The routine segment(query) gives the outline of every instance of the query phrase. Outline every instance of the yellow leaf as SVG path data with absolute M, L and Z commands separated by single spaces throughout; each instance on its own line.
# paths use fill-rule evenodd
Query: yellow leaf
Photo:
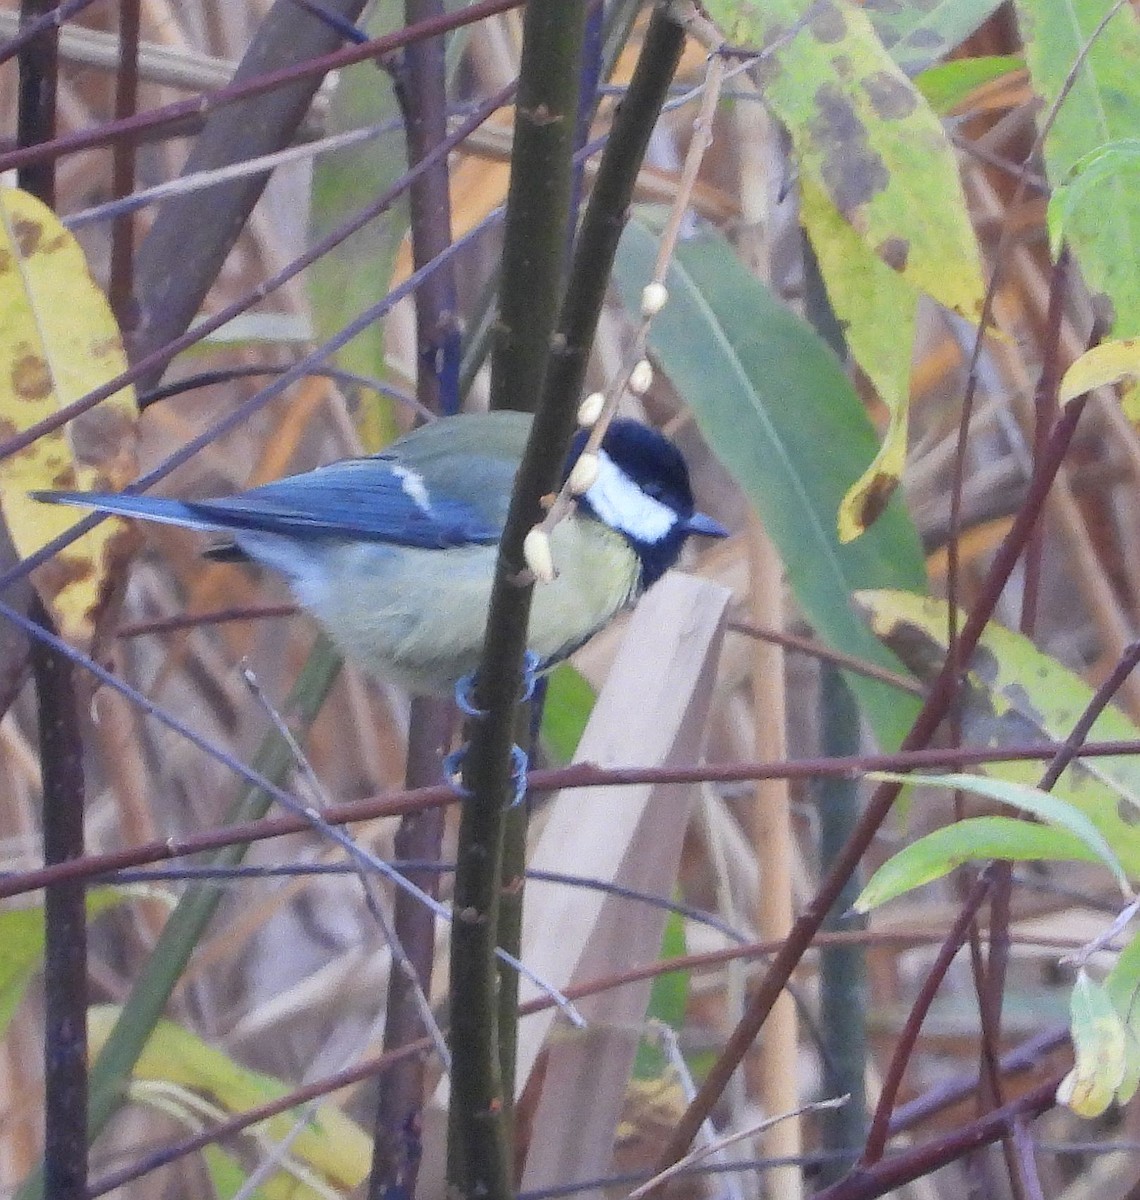
M 900 480 L 906 457 L 910 371 L 919 293 L 909 280 L 884 263 L 843 218 L 823 189 L 809 177 L 802 178 L 801 220 L 809 235 L 833 309 L 843 328 L 851 353 L 872 382 L 891 415 L 881 448 L 860 478 L 849 489 L 840 506 L 837 524 L 840 541 L 846 543 L 861 535 L 882 512 Z
M 919 289 L 970 320 L 977 320 L 985 291 L 980 256 L 959 177 L 955 150 L 939 119 L 885 50 L 864 7 L 848 0 L 705 0 L 704 9 L 730 41 L 767 49 L 768 55 L 758 69 L 766 103 L 788 129 L 804 177 L 809 177 L 826 192 L 842 215 L 880 259 Z
M 1133 337 L 1104 343 L 1092 348 L 1080 356 L 1065 373 L 1059 389 L 1059 403 L 1065 405 L 1094 388 L 1140 378 L 1140 338 Z
M 290 1089 L 283 1081 L 245 1067 L 171 1020 L 159 1020 L 133 1070 L 135 1081 L 162 1081 L 194 1092 L 234 1114 L 280 1097 Z M 292 1143 L 292 1154 L 316 1170 L 332 1183 L 352 1189 L 367 1177 L 371 1153 L 371 1138 L 333 1103 L 326 1100 L 311 1113 L 306 1126 Z M 87 1015 L 93 1055 L 104 1044 L 120 1010 L 111 1005 L 92 1006 Z M 261 1126 L 271 1138 L 283 1138 L 293 1126 L 296 1115 L 286 1112 L 270 1119 Z
M 127 369 L 118 326 L 76 240 L 41 201 L 17 189 L 0 189 L 0 441 L 31 427 Z M 0 461 L 0 505 L 18 552 L 25 558 L 81 520 L 69 509 L 33 502 L 26 493 L 37 488 L 118 489 L 136 476 L 134 396 L 126 388 L 66 428 L 39 438 L 29 447 Z M 110 518 L 35 572 L 34 581 L 64 636 L 83 645 L 90 641 L 113 564 L 129 546 L 126 522 Z
M 1127 1062 L 1127 1039 L 1125 1026 L 1103 986 L 1092 981 L 1083 968 L 1078 974 L 1071 998 L 1071 1025 L 1076 1064 L 1058 1087 L 1057 1100 L 1083 1117 L 1090 1118 L 1102 1114 L 1112 1101 L 1124 1078 Z

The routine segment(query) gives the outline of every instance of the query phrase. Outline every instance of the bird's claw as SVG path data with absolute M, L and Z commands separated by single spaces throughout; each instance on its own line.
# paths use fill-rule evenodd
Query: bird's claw
M 526 797 L 527 789 L 527 777 L 529 765 L 528 754 L 516 743 L 511 749 L 512 780 L 515 786 L 514 794 L 509 807 L 513 809 L 519 806 Z
M 519 702 L 524 703 L 533 698 L 538 678 L 538 670 L 541 664 L 541 660 L 537 654 L 527 649 L 524 654 L 522 670 L 523 674 L 523 686 Z
M 488 710 L 478 706 L 474 699 L 475 676 L 472 672 L 461 677 L 456 683 L 454 691 L 455 702 L 460 711 L 467 716 L 477 719 L 486 718 Z M 524 654 L 522 666 L 523 684 L 519 703 L 525 703 L 533 697 L 538 679 L 538 670 L 541 665 L 541 659 L 534 651 L 527 650 Z
M 473 672 L 462 676 L 456 683 L 454 693 L 455 702 L 460 711 L 470 717 L 477 719 L 485 719 L 488 710 L 479 707 L 474 700 L 474 691 L 475 677 Z
M 511 748 L 511 777 L 515 788 L 509 807 L 516 808 L 526 796 L 529 761 L 527 753 L 517 744 Z M 443 758 L 442 768 L 449 786 L 463 799 L 469 798 L 472 792 L 462 784 L 462 765 L 469 748 L 466 744 Z
M 467 799 L 472 793 L 462 784 L 462 764 L 468 748 L 466 744 L 445 756 L 442 761 L 442 769 L 446 782 L 461 799 Z

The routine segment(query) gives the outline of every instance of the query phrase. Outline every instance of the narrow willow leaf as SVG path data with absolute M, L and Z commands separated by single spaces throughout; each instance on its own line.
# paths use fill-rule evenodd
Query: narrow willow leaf
M 44 953 L 45 935 L 43 904 L 32 907 L 0 911 L 0 1037 L 2 1037 L 31 980 L 39 967 Z M 127 889 L 104 887 L 89 890 L 85 896 L 88 922 L 108 909 L 124 902 L 130 893 Z
M 1140 1086 L 1140 933 L 1122 951 L 1105 981 L 1105 988 L 1126 1029 L 1125 1067 L 1117 1093 L 1120 1103 L 1128 1103 Z
M 232 1114 L 286 1095 L 288 1084 L 244 1066 L 173 1021 L 159 1020 L 135 1066 L 132 1078 L 139 1081 L 157 1081 L 186 1089 L 205 1098 Z M 331 1102 L 326 1102 L 313 1111 L 304 1129 L 292 1142 L 293 1155 L 324 1175 L 331 1182 L 350 1189 L 359 1185 L 368 1174 L 372 1140 Z M 94 1006 L 89 1012 L 89 1029 L 93 1052 L 97 1052 L 109 1033 L 119 1010 L 112 1006 Z M 280 1138 L 288 1134 L 297 1116 L 285 1113 L 269 1119 L 264 1126 L 271 1137 Z
M 853 906 L 855 911 L 863 913 L 918 887 L 943 877 L 967 862 L 998 860 L 1021 861 L 1097 861 L 1097 856 L 1078 838 L 1063 830 L 1009 818 L 995 816 L 964 819 L 917 839 L 887 861 L 874 873 Z
M 541 735 L 556 762 L 569 763 L 572 759 L 592 711 L 596 696 L 594 690 L 582 674 L 569 663 L 563 663 L 549 675 L 545 702 L 543 708 Z
M 863 406 L 835 356 L 804 322 L 787 310 L 743 265 L 723 237 L 711 234 L 682 243 L 667 280 L 670 302 L 653 323 L 650 346 L 655 358 L 691 408 L 705 438 L 748 497 L 778 549 L 797 600 L 818 632 L 834 647 L 898 668 L 852 610 L 850 598 L 855 589 L 874 586 L 925 587 L 925 564 L 917 532 L 897 495 L 865 537 L 843 546 L 836 533 L 836 514 L 843 495 L 876 453 L 876 438 Z M 918 710 L 913 700 L 878 682 L 852 675 L 850 683 L 883 746 L 898 745 Z M 626 305 L 636 310 L 656 257 L 657 239 L 642 222 L 633 221 L 621 241 L 614 276 Z
M 1083 353 L 1068 369 L 1062 379 L 1059 391 L 1059 403 L 1067 404 L 1092 389 L 1137 378 L 1140 374 L 1140 339 L 1136 337 L 1103 343 Z
M 1067 186 L 1083 161 L 1099 150 L 1134 137 L 1140 125 L 1140 86 L 1135 65 L 1140 59 L 1140 22 L 1130 4 L 1116 5 L 1113 0 L 1014 0 L 1033 88 L 1044 102 L 1038 109 L 1038 120 L 1052 119 L 1044 144 L 1047 175 L 1054 188 Z M 1111 333 L 1120 338 L 1140 333 L 1140 276 L 1135 267 L 1140 258 L 1140 171 L 1112 169 L 1097 181 L 1095 203 L 1075 204 L 1064 223 L 1064 232 L 1091 290 L 1108 296 L 1116 314 Z M 1053 108 L 1063 89 L 1070 89 L 1054 116 Z M 1115 11 L 1103 29 L 1097 29 L 1114 7 Z
M 399 123 L 400 111 L 390 74 L 368 61 L 341 70 L 329 114 L 329 134 L 391 122 L 391 131 L 369 141 L 321 155 L 314 164 L 311 211 L 311 236 L 314 241 L 337 228 L 390 187 L 407 168 L 403 133 Z M 307 275 L 316 336 L 323 341 L 388 293 L 396 253 L 408 224 L 407 202 L 402 200 L 388 213 L 365 226 L 311 266 Z M 385 374 L 384 323 L 376 322 L 340 349 L 335 356 L 336 365 L 366 376 L 381 377 Z M 378 449 L 392 439 L 398 429 L 388 414 L 371 405 L 361 412 L 362 435 L 368 449 Z M 371 38 L 400 27 L 404 7 L 396 0 L 378 0 L 369 11 L 364 27 Z
M 1096 203 L 1094 197 L 1102 186 L 1113 186 L 1114 177 L 1125 171 L 1134 171 L 1140 168 L 1140 139 L 1127 138 L 1097 147 L 1079 160 L 1070 171 L 1069 181 L 1056 186 L 1048 201 L 1046 219 L 1051 251 L 1056 257 L 1059 253 L 1067 231 L 1080 210 Z
M 1054 795 L 1035 788 L 1004 780 L 963 773 L 909 775 L 886 772 L 874 772 L 867 775 L 872 779 L 966 791 L 1030 813 L 1041 819 L 1066 830 L 1079 840 L 1109 868 L 1125 896 L 1131 895 L 1126 874 L 1111 846 L 1089 818 L 1077 808 Z
M 1025 637 L 991 622 L 985 630 L 970 661 L 960 700 L 964 744 L 994 748 L 1036 741 L 1063 741 L 1093 699 L 1093 690 L 1075 674 L 1038 649 Z M 1110 844 L 1130 878 L 1140 878 L 1140 766 L 1134 756 L 1080 758 L 1066 770 L 1051 792 L 1084 812 Z M 932 681 L 945 658 L 948 614 L 946 602 L 910 592 L 859 592 L 855 602 L 870 617 L 872 628 L 922 682 Z M 1111 706 L 1103 710 L 1091 727 L 1089 740 L 1134 740 L 1140 732 L 1122 712 Z M 1043 769 L 1040 761 L 991 763 L 980 768 L 986 775 L 1031 785 L 1037 781 Z
M 811 241 L 834 313 L 840 322 L 852 355 L 874 385 L 890 416 L 884 439 L 874 458 L 843 497 L 837 517 L 839 539 L 846 543 L 863 534 L 880 515 L 899 483 L 906 462 L 909 386 L 919 294 L 905 278 L 880 260 L 841 216 L 822 189 L 806 178 L 802 185 L 801 220 Z
M 897 0 L 866 0 L 864 7 L 877 34 L 897 65 L 908 75 L 913 75 L 944 57 L 978 29 L 998 8 L 1002 0 L 924 0 L 920 3 L 901 3 Z
M 976 91 L 1004 77 L 1025 69 L 1024 58 L 1019 55 L 995 55 L 958 59 L 923 70 L 913 81 L 936 113 L 942 117 L 948 116 L 961 106 L 965 106 Z

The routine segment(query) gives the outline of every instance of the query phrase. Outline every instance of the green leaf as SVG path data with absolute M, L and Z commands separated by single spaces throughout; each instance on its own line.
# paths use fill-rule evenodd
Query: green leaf
M 884 49 L 863 9 L 844 0 L 770 0 L 761 6 L 750 0 L 708 0 L 705 7 L 731 40 L 770 48 L 759 67 L 764 99 L 789 132 L 804 175 L 816 182 L 876 255 L 921 290 L 970 320 L 979 316 L 984 290 L 979 254 L 958 174 L 956 155 L 936 115 Z
M 234 1157 L 215 1146 L 207 1145 L 202 1152 L 214 1191 L 219 1200 L 229 1200 L 240 1192 L 246 1181 L 247 1173 Z M 263 1189 L 257 1189 L 250 1195 L 250 1200 L 267 1200 Z
M 1140 338 L 1130 338 L 1101 343 L 1082 354 L 1063 375 L 1058 395 L 1059 403 L 1066 404 L 1094 388 L 1122 382 L 1140 377 Z
M 1009 74 L 1024 69 L 1025 63 L 1021 55 L 995 55 L 959 59 L 923 70 L 913 81 L 934 111 L 944 118 L 964 103 L 977 89 Z
M 216 351 L 217 347 L 238 348 L 260 347 L 266 344 L 307 347 L 315 340 L 314 331 L 307 317 L 297 314 L 245 312 L 219 327 L 193 346 L 190 352 L 199 354 Z
M 925 587 L 925 566 L 918 535 L 898 496 L 891 500 L 879 521 L 865 536 L 846 546 L 839 543 L 835 523 L 839 502 L 876 452 L 876 436 L 858 397 L 834 355 L 804 322 L 788 311 L 744 268 L 724 238 L 713 234 L 682 243 L 667 280 L 670 301 L 651 327 L 651 351 L 693 412 L 705 438 L 753 504 L 780 553 L 796 598 L 815 628 L 832 646 L 896 669 L 897 665 L 851 610 L 851 592 L 869 586 Z M 849 681 L 884 747 L 898 745 L 917 711 L 914 700 L 881 683 L 852 675 Z M 658 240 L 636 220 L 628 227 L 617 256 L 615 279 L 628 306 L 637 309 L 642 289 L 650 277 Z
M 1042 740 L 1063 741 L 1093 698 L 1093 691 L 1083 680 L 1044 653 L 1024 637 L 992 622 L 986 629 L 971 660 L 961 700 L 964 744 L 996 748 Z M 1086 814 L 1112 847 L 1130 878 L 1140 878 L 1140 764 L 1132 756 L 1100 757 L 1081 759 L 1069 767 L 1051 791 Z M 920 680 L 930 683 L 939 670 L 946 654 L 947 608 L 945 602 L 905 591 L 860 592 L 855 601 L 870 616 L 872 628 Z M 1092 725 L 1089 740 L 1132 740 L 1140 736 L 1136 726 L 1120 711 L 1109 706 Z M 1033 785 L 1044 770 L 1040 761 L 991 763 L 979 768 L 987 775 Z
M 683 1027 L 687 1010 L 691 977 L 688 971 L 671 971 L 654 977 L 647 1009 L 647 1019 L 653 1019 L 677 1031 Z M 643 1037 L 639 1044 L 632 1074 L 634 1079 L 647 1080 L 660 1078 L 668 1065 L 659 1045 Z M 684 918 L 678 912 L 670 912 L 663 934 L 660 957 L 664 959 L 681 957 L 687 953 Z
M 1128 138 L 1098 147 L 1084 156 L 1075 164 L 1070 173 L 1070 181 L 1056 186 L 1048 201 L 1046 219 L 1051 251 L 1057 257 L 1076 215 L 1097 204 L 1101 188 L 1107 185 L 1111 190 L 1120 174 L 1140 168 L 1140 139 Z
M 1001 0 L 925 0 L 921 3 L 911 0 L 901 4 L 898 0 L 865 0 L 865 10 L 876 32 L 897 65 L 909 75 L 914 75 L 950 52 L 978 29 L 999 7 Z
M 993 816 L 966 819 L 937 830 L 912 842 L 882 865 L 868 882 L 853 906 L 856 912 L 864 913 L 915 888 L 939 879 L 967 862 L 998 860 L 1021 861 L 1096 861 L 1097 857 L 1080 839 L 1063 830 L 1004 817 Z
M 81 244 L 42 201 L 21 189 L 0 186 L 0 429 L 4 440 L 37 425 L 122 373 L 128 365 L 120 332 L 108 300 L 93 276 Z M 84 518 L 38 502 L 29 494 L 42 487 L 83 490 L 120 489 L 136 477 L 137 412 L 133 387 L 128 386 L 100 404 L 96 426 L 59 428 L 37 437 L 31 445 L 0 459 L 0 512 L 18 556 L 27 559 Z M 85 649 L 107 602 L 112 580 L 118 578 L 132 543 L 121 518 L 112 517 L 54 554 L 50 571 L 35 581 L 62 637 Z
M 1091 1118 L 1102 1114 L 1112 1101 L 1124 1077 L 1126 1066 L 1126 1030 L 1105 988 L 1091 980 L 1082 968 L 1074 986 L 1071 999 L 1071 1028 L 1076 1064 L 1058 1087 L 1057 1099 L 1082 1117 Z
M 6 1032 L 8 1025 L 43 957 L 45 940 L 44 910 L 41 904 L 34 907 L 11 909 L 0 912 L 0 1037 Z M 87 918 L 89 922 L 106 910 L 124 902 L 132 893 L 130 889 L 103 887 L 89 890 L 86 897 Z
M 1125 1067 L 1117 1093 L 1120 1103 L 1127 1103 L 1135 1094 L 1140 1083 L 1140 933 L 1122 951 L 1105 981 L 1105 988 L 1126 1029 Z
M 542 720 L 541 734 L 549 752 L 556 761 L 567 764 L 572 760 L 596 699 L 595 692 L 585 677 L 569 663 L 562 663 L 549 676 Z
M 1140 123 L 1140 85 L 1136 68 L 1140 58 L 1140 25 L 1130 5 L 1121 5 L 1090 46 L 1092 35 L 1113 6 L 1115 0 L 1014 0 L 1033 88 L 1043 99 L 1039 120 L 1050 113 L 1063 87 L 1072 84 L 1044 141 L 1047 176 L 1055 188 L 1064 187 L 1092 154 L 1134 138 Z M 1140 258 L 1140 172 L 1118 169 L 1123 160 L 1118 157 L 1096 182 L 1095 202 L 1075 204 L 1064 220 L 1064 231 L 1091 290 L 1108 295 L 1116 312 L 1112 334 L 1123 338 L 1140 332 L 1140 274 L 1135 267 Z M 1072 68 L 1087 47 L 1088 52 L 1075 76 Z
M 1054 795 L 1022 784 L 965 773 L 953 773 L 910 775 L 887 772 L 868 773 L 868 778 L 903 783 L 967 791 L 1030 813 L 1051 824 L 1061 827 L 1079 839 L 1110 869 L 1124 894 L 1130 896 L 1127 877 L 1113 849 L 1089 818 L 1077 808 Z
M 190 1031 L 168 1020 L 159 1020 L 133 1070 L 134 1081 L 161 1081 L 200 1095 L 232 1114 L 284 1096 L 291 1086 L 278 1079 L 243 1066 Z M 291 1153 L 333 1183 L 350 1189 L 359 1185 L 368 1174 L 372 1140 L 332 1102 L 325 1102 L 311 1113 L 305 1128 L 292 1140 Z M 109 1033 L 119 1010 L 112 1006 L 94 1006 L 89 1013 L 89 1028 L 93 1051 L 97 1051 Z M 291 1131 L 298 1114 L 283 1113 L 266 1121 L 263 1127 L 271 1138 L 281 1138 Z
M 876 519 L 899 484 L 906 461 L 909 389 L 919 292 L 903 277 L 880 260 L 838 212 L 824 192 L 806 177 L 802 184 L 801 220 L 812 244 L 834 313 L 841 323 L 850 352 L 876 388 L 891 417 L 883 441 L 874 458 L 842 499 L 837 518 L 840 541 L 848 542 L 863 534 Z

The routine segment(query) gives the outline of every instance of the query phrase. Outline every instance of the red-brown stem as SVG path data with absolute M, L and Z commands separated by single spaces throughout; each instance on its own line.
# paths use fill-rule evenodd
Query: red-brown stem
M 135 315 L 132 310 L 134 250 L 134 217 L 128 213 L 115 218 L 112 230 L 111 262 L 108 295 L 110 303 L 121 328 L 126 332 L 134 327 Z M 120 0 L 119 61 L 116 77 L 115 118 L 121 121 L 133 116 L 137 107 L 138 83 L 138 60 L 140 29 L 140 0 Z M 121 200 L 133 193 L 135 181 L 136 143 L 123 139 L 114 145 L 112 156 L 112 197 Z
M 741 1019 L 658 1160 L 658 1170 L 664 1170 L 680 1159 L 755 1039 L 774 1004 L 844 886 L 866 852 L 899 793 L 901 784 L 883 783 L 875 790 L 848 844 L 822 882 L 813 900 L 796 922 L 779 953 L 774 958 Z M 1069 405 L 1056 424 L 1037 473 L 1031 481 L 1025 501 L 996 554 L 978 600 L 961 633 L 960 661 L 969 660 L 1032 530 L 1072 438 L 1086 399 L 1082 397 Z M 928 697 L 902 747 L 906 751 L 925 746 L 951 708 L 958 689 L 958 675 L 949 659 L 935 680 Z
M 881 1090 L 862 1155 L 853 1171 L 857 1172 L 869 1168 L 882 1157 L 890 1133 L 890 1119 L 900 1087 L 927 1013 L 946 974 L 968 935 L 975 916 L 989 893 L 992 882 L 988 869 L 976 880 L 928 973 L 907 1017 L 905 1024 L 896 1041 L 895 1048 Z
M 290 68 L 266 73 L 256 78 L 191 99 L 140 114 L 121 122 L 110 122 L 92 129 L 82 130 L 36 146 L 23 147 L 0 155 L 0 172 L 50 161 L 78 151 L 110 143 L 119 138 L 136 138 L 146 131 L 167 123 L 203 116 L 214 109 L 288 85 L 314 74 L 320 75 L 386 54 L 420 39 L 439 36 L 488 17 L 521 6 L 526 0 L 480 0 L 468 7 L 413 28 L 404 28 L 367 42 L 313 58 Z

